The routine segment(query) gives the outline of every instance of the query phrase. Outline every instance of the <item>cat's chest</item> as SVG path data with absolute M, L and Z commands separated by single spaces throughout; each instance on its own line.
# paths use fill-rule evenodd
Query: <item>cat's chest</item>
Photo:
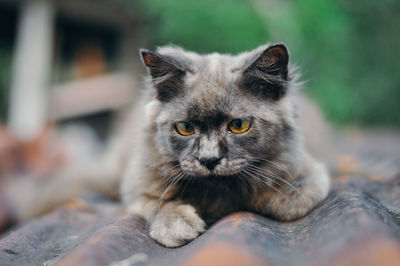
M 244 183 L 239 180 L 236 180 L 232 178 L 220 178 L 216 177 L 208 180 L 192 180 L 188 182 L 184 182 L 180 185 L 180 189 L 177 191 L 176 198 L 194 206 L 197 210 L 202 218 L 208 223 L 214 222 L 222 217 L 234 212 L 245 210 L 246 206 L 251 194 L 248 187 Z

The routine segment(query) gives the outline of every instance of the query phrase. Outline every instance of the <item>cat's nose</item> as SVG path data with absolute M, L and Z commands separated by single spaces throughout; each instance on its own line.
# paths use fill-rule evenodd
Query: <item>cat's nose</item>
M 214 169 L 218 164 L 221 159 L 222 158 L 214 157 L 206 158 L 202 157 L 204 158 L 199 158 L 199 162 L 210 170 L 210 171 Z

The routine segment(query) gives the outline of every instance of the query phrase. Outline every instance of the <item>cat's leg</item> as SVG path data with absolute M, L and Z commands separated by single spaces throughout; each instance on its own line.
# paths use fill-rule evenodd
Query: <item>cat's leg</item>
M 150 230 L 149 232 L 150 236 L 158 242 L 168 247 L 178 247 L 194 239 L 205 230 L 206 224 L 200 217 L 193 206 L 177 201 L 172 201 L 160 204 L 159 200 L 142 198 L 129 208 L 129 210 L 142 216 L 150 223 Z
M 326 168 L 323 164 L 315 161 L 312 161 L 306 169 L 298 175 L 293 183 L 292 181 L 292 186 L 287 186 L 284 188 L 280 188 L 281 193 L 275 192 L 271 195 L 266 193 L 265 195 L 258 198 L 254 203 L 256 211 L 269 215 L 281 221 L 291 221 L 303 217 L 313 208 L 327 196 L 330 186 L 330 178 Z

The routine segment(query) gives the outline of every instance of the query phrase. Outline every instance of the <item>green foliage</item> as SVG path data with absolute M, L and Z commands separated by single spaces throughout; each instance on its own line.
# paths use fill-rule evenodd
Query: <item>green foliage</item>
M 213 51 L 235 53 L 256 47 L 269 41 L 273 42 L 284 41 L 291 50 L 292 62 L 300 66 L 303 73 L 303 79 L 307 81 L 305 91 L 320 103 L 329 119 L 338 124 L 357 123 L 355 124 L 400 125 L 400 119 L 398 103 L 400 96 L 399 58 L 400 36 L 397 32 L 400 28 L 400 2 L 396 0 L 370 1 L 355 0 L 351 1 L 313 0 L 296 1 L 290 0 L 269 1 L 257 0 L 244 1 L 236 0 L 204 1 L 188 0 L 141 0 L 142 9 L 151 24 L 150 32 L 152 46 L 173 43 L 201 52 L 209 52 Z
M 11 48 L 1 42 L 0 43 L 0 122 L 2 122 L 6 121 L 7 112 L 8 106 L 7 101 L 8 103 L 9 86 L 11 71 Z
M 113 2 L 131 6 L 132 12 L 141 15 L 149 24 L 150 46 L 169 44 L 176 44 L 202 53 L 211 52 L 236 53 L 254 48 L 267 42 L 286 42 L 291 52 L 291 61 L 300 66 L 306 85 L 306 93 L 319 102 L 330 120 L 338 124 L 400 125 L 400 65 L 398 61 L 400 57 L 400 0 L 367 1 L 357 0 L 348 1 L 318 0 L 295 1 L 291 0 L 200 0 L 107 0 Z M 6 115 L 11 62 L 11 46 L 0 43 L 0 120 L 5 119 Z
M 351 23 L 352 27 L 352 34 L 349 39 L 349 45 L 351 45 L 352 57 L 352 61 L 349 70 L 352 76 L 349 82 L 357 97 L 354 110 L 354 120 L 369 124 L 391 124 L 400 125 L 400 110 L 399 106 L 400 96 L 400 65 L 399 61 L 400 55 L 400 36 L 399 32 L 400 26 L 400 2 L 396 0 L 368 1 L 355 0 L 353 1 L 344 1 L 343 8 L 348 16 L 352 19 Z
M 142 4 L 147 12 L 152 28 L 150 32 L 152 43 L 159 45 L 173 43 L 202 53 L 217 51 L 234 53 L 253 48 L 267 41 L 268 34 L 260 16 L 247 1 L 237 0 L 204 0 L 200 1 L 196 0 L 177 0 L 173 1 L 157 0 L 142 1 Z

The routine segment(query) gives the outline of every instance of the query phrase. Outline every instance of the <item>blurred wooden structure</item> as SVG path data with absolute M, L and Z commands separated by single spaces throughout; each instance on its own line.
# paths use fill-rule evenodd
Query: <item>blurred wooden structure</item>
M 132 76 L 125 73 L 113 73 L 105 75 L 73 81 L 58 85 L 52 88 L 52 92 L 50 95 L 50 118 L 53 120 L 60 120 L 77 117 L 81 115 L 95 113 L 107 110 L 114 110 L 120 107 L 131 102 L 135 94 L 135 90 L 134 89 L 136 84 L 135 80 Z
M 15 24 L 16 34 L 10 95 L 9 126 L 16 137 L 23 140 L 31 140 L 37 137 L 49 120 L 53 120 L 81 117 L 88 114 L 113 110 L 133 99 L 136 85 L 134 73 L 141 72 L 142 67 L 138 67 L 138 49 L 145 40 L 143 20 L 132 4 L 125 4 L 121 1 L 101 0 L 97 1 L 83 0 L 0 0 L 0 8 L 16 15 L 15 20 L 8 23 Z

